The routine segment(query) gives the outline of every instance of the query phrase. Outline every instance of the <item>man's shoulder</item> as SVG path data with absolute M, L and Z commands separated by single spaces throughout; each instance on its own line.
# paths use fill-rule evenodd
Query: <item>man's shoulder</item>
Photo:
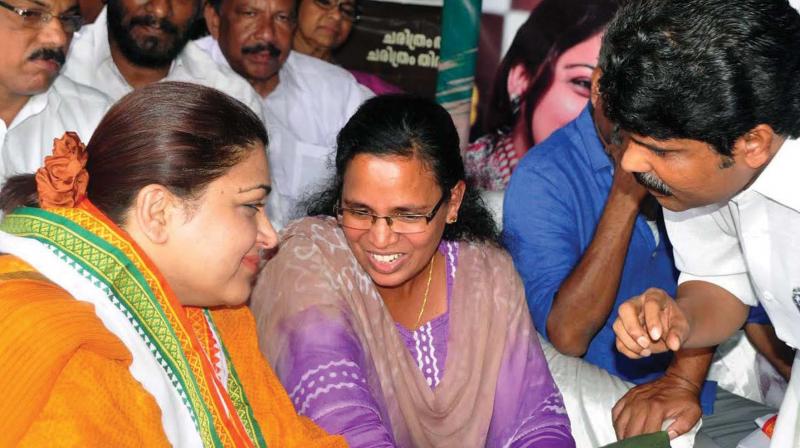
M 297 52 L 292 51 L 286 61 L 282 72 L 291 77 L 301 89 L 311 92 L 327 95 L 348 95 L 360 92 L 360 86 L 353 75 L 343 68 L 320 59 Z
M 49 94 L 54 95 L 66 106 L 78 105 L 83 108 L 99 109 L 104 111 L 109 108 L 112 102 L 105 94 L 91 87 L 75 82 L 65 75 L 60 75 L 55 80 L 50 89 Z
M 214 60 L 207 50 L 202 47 L 197 41 L 190 41 L 184 48 L 179 56 L 184 69 L 171 72 L 167 79 L 179 81 L 192 82 L 219 90 L 239 100 L 255 110 L 260 114 L 261 110 L 261 99 L 250 83 L 234 71 L 229 66 L 218 63 Z
M 512 176 L 511 181 L 523 179 L 528 182 L 532 179 L 561 179 L 567 177 L 582 176 L 580 168 L 584 167 L 587 163 L 582 156 L 581 151 L 569 134 L 563 127 L 554 133 L 547 139 L 533 147 L 524 155 Z

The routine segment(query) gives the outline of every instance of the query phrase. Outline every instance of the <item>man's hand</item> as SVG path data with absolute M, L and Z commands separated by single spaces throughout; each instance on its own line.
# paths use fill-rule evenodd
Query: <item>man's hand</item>
M 610 195 L 621 195 L 631 199 L 633 203 L 637 208 L 643 199 L 647 196 L 648 192 L 646 188 L 637 182 L 633 174 L 624 170 L 619 164 L 624 150 L 620 149 L 611 153 L 615 163 L 614 171 Z
M 679 350 L 690 334 L 690 326 L 683 312 L 677 304 L 665 291 L 655 288 L 650 288 L 645 293 L 628 300 L 619 307 L 619 315 L 613 325 L 613 329 L 617 337 L 616 346 L 619 351 L 630 358 L 635 359 L 649 356 L 653 353 L 660 353 L 669 350 L 675 351 Z
M 673 423 L 666 429 L 671 440 L 692 429 L 699 419 L 702 413 L 699 401 L 699 387 L 686 379 L 673 375 L 668 372 L 665 376 L 650 383 L 640 385 L 633 388 L 617 402 L 612 411 L 613 424 L 619 440 L 642 434 L 653 433 L 661 430 L 663 422 L 668 419 L 674 419 Z

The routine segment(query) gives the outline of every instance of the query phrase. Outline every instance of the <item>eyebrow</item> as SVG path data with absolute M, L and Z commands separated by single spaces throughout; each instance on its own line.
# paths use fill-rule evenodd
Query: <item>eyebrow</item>
M 269 185 L 265 184 L 261 184 L 246 188 L 240 188 L 238 192 L 238 194 L 246 193 L 254 190 L 261 189 L 264 191 L 265 195 L 269 195 L 272 189 L 273 188 Z
M 647 148 L 652 151 L 666 152 L 675 151 L 676 151 L 676 149 L 672 149 L 666 148 L 651 144 L 645 143 L 641 141 L 634 137 L 630 136 L 629 138 L 638 145 L 643 146 Z
M 404 213 L 402 212 L 411 213 L 417 213 L 424 214 L 424 211 L 429 207 L 422 205 L 424 206 L 410 206 L 406 205 L 393 208 L 391 213 Z M 356 201 L 352 201 L 345 199 L 341 200 L 347 208 L 361 208 L 369 210 L 374 212 L 374 209 L 367 205 Z
M 567 69 L 582 67 L 587 68 L 592 70 L 596 67 L 590 64 L 574 63 L 576 64 L 569 64 L 564 67 Z

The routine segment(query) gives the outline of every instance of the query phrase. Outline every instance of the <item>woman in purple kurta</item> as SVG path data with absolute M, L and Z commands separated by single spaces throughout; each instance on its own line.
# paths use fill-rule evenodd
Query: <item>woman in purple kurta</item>
M 331 187 L 320 198 L 315 211 L 330 215 L 306 218 L 287 227 L 278 252 L 260 276 L 251 304 L 257 319 L 262 348 L 301 414 L 307 415 L 331 433 L 343 434 L 354 447 L 440 447 L 451 446 L 574 447 L 562 398 L 550 374 L 527 310 L 523 289 L 509 256 L 496 245 L 491 218 L 474 193 L 465 186 L 463 165 L 458 150 L 458 137 L 447 112 L 431 101 L 402 95 L 377 97 L 364 104 L 338 136 L 337 174 Z

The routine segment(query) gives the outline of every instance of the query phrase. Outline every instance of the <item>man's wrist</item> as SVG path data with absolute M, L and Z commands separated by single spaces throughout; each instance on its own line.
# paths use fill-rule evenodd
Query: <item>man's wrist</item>
M 684 375 L 673 370 L 672 371 L 668 369 L 665 373 L 664 377 L 672 380 L 676 382 L 679 386 L 689 390 L 699 397 L 700 393 L 702 389 L 702 385 L 703 381 L 697 382 Z

